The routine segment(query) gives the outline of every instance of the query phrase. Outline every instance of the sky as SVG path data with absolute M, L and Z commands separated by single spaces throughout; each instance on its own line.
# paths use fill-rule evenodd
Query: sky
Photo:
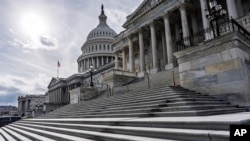
M 85 41 L 89 32 L 98 25 L 98 17 L 101 11 L 101 4 L 104 4 L 105 13 L 108 17 L 107 21 L 108 25 L 118 33 L 123 30 L 122 25 L 125 21 L 127 16 L 135 10 L 143 0 L 57 0 L 0 0 L 0 84 L 0 105 L 12 105 L 17 106 L 17 100 L 18 96 L 23 96 L 28 94 L 32 94 L 36 95 L 43 94 L 47 91 L 47 87 L 52 77 L 56 77 L 57 73 L 57 62 L 60 61 L 59 76 L 65 78 L 77 72 L 77 59 L 81 53 L 81 47 Z

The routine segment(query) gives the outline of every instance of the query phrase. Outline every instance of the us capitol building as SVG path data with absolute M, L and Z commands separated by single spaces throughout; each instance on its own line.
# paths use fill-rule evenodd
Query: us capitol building
M 81 95 L 86 93 L 90 90 L 100 93 L 103 91 L 121 87 L 128 82 L 123 81 L 134 82 L 127 77 L 136 79 L 152 75 L 162 73 L 162 77 L 169 72 L 174 72 L 179 79 L 178 84 L 183 87 L 194 91 L 216 95 L 220 96 L 236 104 L 246 106 L 250 106 L 250 58 L 249 25 L 250 19 L 249 10 L 250 1 L 246 0 L 219 0 L 215 1 L 199 0 L 144 0 L 134 12 L 127 16 L 127 19 L 123 26 L 125 30 L 118 34 L 106 24 L 107 17 L 103 5 L 99 19 L 99 25 L 89 33 L 86 41 L 81 48 L 82 53 L 77 60 L 78 66 L 78 73 L 74 74 L 67 78 L 52 78 L 45 96 L 45 103 L 53 109 L 53 105 L 63 105 L 71 103 L 76 103 L 83 100 Z M 90 81 L 91 77 L 89 72 L 90 66 L 97 70 L 93 73 L 93 78 L 94 88 L 90 88 Z M 213 11 L 215 15 L 210 15 Z

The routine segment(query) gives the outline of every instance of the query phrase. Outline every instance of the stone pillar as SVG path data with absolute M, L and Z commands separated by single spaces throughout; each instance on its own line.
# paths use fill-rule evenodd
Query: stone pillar
M 226 0 L 227 4 L 228 14 L 230 19 L 232 17 L 234 19 L 238 18 L 237 7 L 236 9 L 236 4 L 235 0 Z
M 205 14 L 205 10 L 208 9 L 207 0 L 200 0 L 201 10 L 203 25 L 203 29 L 206 29 L 210 27 L 209 22 L 210 21 L 206 18 Z M 203 36 L 205 36 L 205 40 L 207 40 L 211 38 L 213 37 L 211 37 L 212 33 L 208 34 L 210 33 L 207 33 Z
M 109 63 L 109 56 L 107 56 L 106 59 L 106 63 Z
M 115 68 L 117 71 L 119 67 L 118 64 L 118 53 L 115 53 Z
M 205 15 L 205 10 L 208 9 L 207 0 L 200 0 L 201 10 L 203 24 L 203 28 L 205 29 L 209 27 L 209 22 Z
M 179 8 L 181 16 L 182 29 L 183 33 L 183 39 L 184 39 L 190 35 L 189 32 L 188 20 L 187 17 L 185 4 L 181 4 Z M 183 42 L 187 45 L 190 45 L 189 41 L 185 41 Z
M 83 60 L 83 71 L 87 70 L 86 69 L 86 62 L 84 58 Z
M 161 38 L 162 44 L 163 54 L 162 52 L 163 58 L 163 65 L 165 66 L 167 61 L 166 48 L 166 43 L 165 38 L 166 40 L 165 36 L 164 31 L 161 31 Z M 165 69 L 165 68 L 164 67 L 164 69 Z
M 123 70 L 126 71 L 127 71 L 126 57 L 126 55 L 125 48 L 123 48 L 122 52 L 123 66 Z
M 96 58 L 97 64 L 97 68 L 101 67 L 100 66 L 99 59 L 98 55 Z
M 153 64 L 152 72 L 154 73 L 158 71 L 157 66 L 157 56 L 156 41 L 156 35 L 154 23 L 153 21 L 150 25 L 151 39 L 152 54 L 152 58 Z
M 140 52 L 139 50 L 140 54 L 140 72 L 144 72 L 145 68 L 145 64 L 144 49 L 143 34 L 142 29 L 140 29 L 139 34 L 139 48 Z
M 102 56 L 102 67 L 104 64 L 104 56 Z
M 129 59 L 130 71 L 133 72 L 134 72 L 135 65 L 134 62 L 134 56 L 133 47 L 133 43 L 131 37 L 128 37 L 129 51 Z
M 166 41 L 167 51 L 168 63 L 165 67 L 166 70 L 172 69 L 173 67 L 173 54 L 172 47 L 173 49 L 172 44 L 172 39 L 170 27 L 169 16 L 168 12 L 164 17 L 165 33 Z
M 91 65 L 95 68 L 94 56 L 93 58 L 92 56 L 92 60 Z

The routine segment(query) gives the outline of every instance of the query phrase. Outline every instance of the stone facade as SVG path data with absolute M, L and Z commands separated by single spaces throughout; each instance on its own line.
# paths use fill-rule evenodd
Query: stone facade
M 231 101 L 239 105 L 250 106 L 249 98 L 250 96 L 248 67 L 249 47 L 248 43 L 243 40 L 248 40 L 237 32 L 229 33 L 225 31 L 233 27 L 225 27 L 218 30 L 225 32 L 219 38 L 215 37 L 212 30 L 205 34 L 201 34 L 199 38 L 193 40 L 191 45 L 191 40 L 184 40 L 194 36 L 201 31 L 210 28 L 210 23 L 206 16 L 204 11 L 212 4 L 207 0 L 192 1 L 184 0 L 144 0 L 138 8 L 131 14 L 127 17 L 127 21 L 123 25 L 126 30 L 117 35 L 113 43 L 115 58 L 115 69 L 126 71 L 133 73 L 140 77 L 144 77 L 146 71 L 154 73 L 171 70 L 178 65 L 181 86 L 201 92 L 209 93 Z M 248 30 L 250 21 L 249 14 L 249 9 L 246 5 L 250 6 L 250 1 L 237 0 L 231 0 L 221 1 L 217 0 L 217 3 L 227 10 L 226 19 L 232 18 L 236 20 Z M 183 48 L 183 51 L 179 51 L 178 44 L 180 42 L 189 49 Z
M 250 96 L 250 89 L 249 87 L 250 83 L 249 74 L 250 70 L 249 63 L 250 55 L 249 57 L 250 50 L 249 41 L 244 41 L 244 38 L 239 34 L 235 33 L 231 33 L 224 36 L 219 39 L 212 40 L 198 47 L 192 48 L 177 52 L 174 54 L 177 56 L 179 65 L 180 77 L 181 86 L 186 88 L 205 93 L 208 93 L 229 101 L 235 104 L 238 104 L 244 106 L 249 106 Z
M 27 95 L 25 96 L 19 96 L 18 99 L 18 112 L 19 116 L 32 116 L 32 112 L 34 111 L 39 114 L 41 114 L 43 110 L 44 100 L 44 95 Z

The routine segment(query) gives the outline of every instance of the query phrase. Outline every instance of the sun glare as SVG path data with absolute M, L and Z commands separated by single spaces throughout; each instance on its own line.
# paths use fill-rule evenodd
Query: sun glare
M 43 34 L 47 31 L 47 27 L 46 23 L 42 17 L 37 14 L 33 13 L 26 13 L 28 14 L 24 14 L 21 19 L 21 26 L 23 31 L 27 34 L 31 35 L 31 36 L 35 35 L 39 35 Z

